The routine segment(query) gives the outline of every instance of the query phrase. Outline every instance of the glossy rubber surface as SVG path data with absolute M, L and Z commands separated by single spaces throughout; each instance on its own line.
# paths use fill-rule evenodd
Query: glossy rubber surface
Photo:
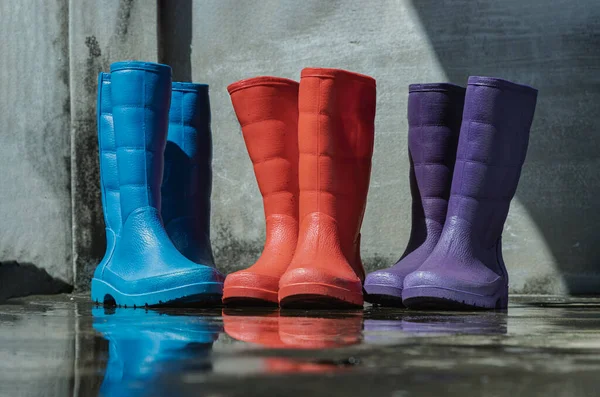
M 100 73 L 98 79 L 97 112 L 98 145 L 99 149 L 100 177 L 100 186 L 105 226 L 105 232 L 107 241 L 105 254 L 102 260 L 95 270 L 93 279 L 100 279 L 105 267 L 110 263 L 116 244 L 121 232 L 122 225 L 119 183 L 116 149 L 111 96 L 111 88 L 110 73 Z
M 395 306 L 401 306 L 404 277 L 418 269 L 432 252 L 439 239 L 445 220 L 452 179 L 464 102 L 465 88 L 447 83 L 410 84 L 408 103 L 408 143 L 410 167 L 410 184 L 412 200 L 412 222 L 410 238 L 406 248 L 400 259 L 392 267 L 376 271 L 367 275 L 364 286 L 367 301 L 375 304 Z
M 223 296 L 224 303 L 230 306 L 249 305 L 278 305 L 279 280 L 291 262 L 297 243 L 298 225 L 298 85 L 296 81 L 274 77 L 265 76 L 240 81 L 230 85 L 228 89 L 235 112 L 241 126 L 244 139 L 263 200 L 266 225 L 266 239 L 262 254 L 256 263 L 246 269 L 228 275 L 225 282 Z
M 502 256 L 501 237 L 511 200 L 514 196 L 527 150 L 530 129 L 536 103 L 537 91 L 533 88 L 494 78 L 484 77 L 470 77 L 465 98 L 465 104 L 447 215 L 440 239 L 431 254 L 418 270 L 406 276 L 404 283 L 403 302 L 410 308 L 429 308 L 434 300 L 436 308 L 451 308 L 458 303 L 472 308 L 505 309 L 508 303 L 508 276 Z
M 298 100 L 299 116 L 298 127 L 300 211 L 299 239 L 292 262 L 280 281 L 279 300 L 281 306 L 328 306 L 332 307 L 363 306 L 362 284 L 365 275 L 360 255 L 360 230 L 365 208 L 370 176 L 374 139 L 374 124 L 376 100 L 376 81 L 370 77 L 337 69 L 306 68 L 302 71 Z
M 115 173 L 118 180 L 119 200 L 103 200 L 105 217 L 112 220 L 114 211 L 120 211 L 121 224 L 119 234 L 115 233 L 114 245 L 108 245 L 106 260 L 97 267 L 92 280 L 92 301 L 131 307 L 163 305 L 209 301 L 214 301 L 214 295 L 221 295 L 223 276 L 212 267 L 194 263 L 181 254 L 173 244 L 166 231 L 160 214 L 161 202 L 161 187 L 171 94 L 171 71 L 168 66 L 141 62 L 128 61 L 111 65 L 111 78 L 101 75 L 99 98 L 100 114 L 105 115 L 112 110 L 112 125 L 104 115 L 99 119 L 99 133 L 101 142 L 114 142 L 114 154 L 116 158 L 116 172 L 106 165 L 115 165 L 101 158 L 101 174 L 103 189 L 114 181 Z M 108 83 L 110 87 L 110 100 L 106 98 Z

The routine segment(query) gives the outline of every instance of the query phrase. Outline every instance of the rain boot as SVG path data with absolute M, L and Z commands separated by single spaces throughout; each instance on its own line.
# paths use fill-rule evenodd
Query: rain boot
M 298 115 L 298 83 L 291 80 L 273 77 L 257 77 L 232 84 L 228 88 L 233 106 L 241 126 L 243 135 L 263 199 L 266 227 L 266 240 L 262 254 L 255 264 L 246 269 L 228 275 L 225 281 L 223 299 L 225 304 L 230 305 L 240 304 L 277 305 L 279 282 L 281 276 L 290 264 L 296 247 L 298 232 L 298 139 L 297 131 Z
M 97 302 L 135 307 L 212 301 L 221 295 L 223 278 L 214 268 L 193 263 L 182 255 L 173 244 L 165 230 L 160 213 L 161 203 L 161 187 L 164 160 L 163 155 L 166 142 L 171 92 L 171 70 L 168 66 L 144 62 L 126 61 L 111 65 L 110 99 L 112 111 L 113 129 L 107 128 L 109 118 L 101 118 L 99 123 L 101 140 L 114 132 L 114 136 L 119 192 L 119 206 L 122 223 L 110 256 L 96 271 L 92 280 L 92 299 Z M 102 159 L 101 168 L 103 197 L 105 217 L 111 208 L 105 193 L 107 185 L 106 177 L 114 176 L 107 167 L 111 165 Z M 107 102 L 104 82 L 98 96 L 100 107 Z
M 171 105 L 169 115 L 168 137 L 164 154 L 164 173 L 161 192 L 162 196 L 162 204 L 161 213 L 166 231 L 176 248 L 190 261 L 215 268 L 210 239 L 210 203 L 212 183 L 212 153 L 211 116 L 208 85 L 200 84 L 174 82 L 172 86 Z
M 280 281 L 279 300 L 282 307 L 309 306 L 342 307 L 363 305 L 362 283 L 364 279 L 364 272 L 360 254 L 360 230 L 365 209 L 370 176 L 374 139 L 374 124 L 376 100 L 376 82 L 371 77 L 336 69 L 307 68 L 302 71 L 299 92 L 298 144 L 299 148 L 300 226 L 298 243 L 292 262 Z
M 390 268 L 376 271 L 367 275 L 364 287 L 367 294 L 365 300 L 374 304 L 402 306 L 402 289 L 405 276 L 419 268 L 431 253 L 438 241 L 445 221 L 463 109 L 465 88 L 450 84 L 440 83 L 438 84 L 414 84 L 409 87 L 408 114 L 408 141 L 410 168 L 410 185 L 412 200 L 412 225 L 410 238 L 404 253 L 396 264 Z
M 92 300 L 103 303 L 104 297 L 97 294 L 94 287 L 97 283 L 93 280 L 101 280 L 105 268 L 111 261 L 121 230 L 122 224 L 120 202 L 119 180 L 116 153 L 115 134 L 113 120 L 111 94 L 111 75 L 107 73 L 100 73 L 98 80 L 97 111 L 97 120 L 99 155 L 100 171 L 100 186 L 105 226 L 106 241 L 106 249 L 104 257 L 95 270 L 92 281 Z
M 410 308 L 466 308 L 505 309 L 508 302 L 508 276 L 502 256 L 501 237 L 509 206 L 517 187 L 528 144 L 529 133 L 533 118 L 537 95 L 537 91 L 530 87 L 495 78 L 481 77 L 469 77 L 461 128 L 446 220 L 438 243 L 431 254 L 418 270 L 406 276 L 403 291 L 403 303 Z

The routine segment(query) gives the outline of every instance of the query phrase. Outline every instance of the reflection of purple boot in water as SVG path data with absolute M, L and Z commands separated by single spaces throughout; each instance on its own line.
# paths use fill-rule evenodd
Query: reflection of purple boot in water
M 440 239 L 434 250 L 420 268 L 404 278 L 403 303 L 412 308 L 448 307 L 502 309 L 508 306 L 508 277 L 502 257 L 501 236 L 511 200 L 514 196 L 527 150 L 529 134 L 536 102 L 537 91 L 533 88 L 494 78 L 470 77 L 465 99 L 465 105 L 446 219 Z
M 497 335 L 506 334 L 508 321 L 506 312 L 477 312 L 478 313 L 455 314 L 444 314 L 427 316 L 411 315 L 403 317 L 401 324 L 402 330 L 407 333 L 420 333 L 429 334 L 433 333 L 448 334 Z
M 508 316 L 506 312 L 485 312 L 467 313 L 459 312 L 422 314 L 406 311 L 398 319 L 394 316 L 370 319 L 364 320 L 364 339 L 367 343 L 380 344 L 393 344 L 414 334 L 460 334 L 483 335 L 499 335 L 507 333 Z
M 401 305 L 401 299 L 404 277 L 421 266 L 438 242 L 445 220 L 463 108 L 465 88 L 450 84 L 414 84 L 409 87 L 408 116 L 409 131 L 408 136 L 410 166 L 410 183 L 412 199 L 412 228 L 409 242 L 400 260 L 390 268 L 373 272 L 367 276 L 364 287 L 367 294 L 366 299 L 369 303 L 388 305 Z

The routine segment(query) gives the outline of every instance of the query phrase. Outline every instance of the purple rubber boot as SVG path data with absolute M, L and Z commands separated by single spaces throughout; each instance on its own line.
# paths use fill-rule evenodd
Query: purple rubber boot
M 465 88 L 450 84 L 441 83 L 437 84 L 414 84 L 409 86 L 408 115 L 408 140 L 410 167 L 410 184 L 412 199 L 412 226 L 410 238 L 404 253 L 398 262 L 390 268 L 369 273 L 365 281 L 366 301 L 375 304 L 394 306 L 402 306 L 402 289 L 405 276 L 419 268 L 430 254 L 439 240 L 445 220 L 463 110 Z
M 528 146 L 529 132 L 536 104 L 537 90 L 500 79 L 483 77 L 469 77 L 447 215 L 441 237 L 432 253 L 419 269 L 404 278 L 403 303 L 410 308 L 467 309 L 477 308 L 494 309 L 505 309 L 508 302 L 508 276 L 502 257 L 501 236 L 511 200 L 515 193 Z

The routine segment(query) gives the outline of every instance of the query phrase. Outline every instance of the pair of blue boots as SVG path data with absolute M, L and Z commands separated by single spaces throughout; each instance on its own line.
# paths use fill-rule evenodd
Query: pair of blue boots
M 128 61 L 111 64 L 111 74 L 100 73 L 98 88 L 98 126 L 102 201 L 106 226 L 107 250 L 92 279 L 92 300 L 98 303 L 132 307 L 212 302 L 221 300 L 224 277 L 215 267 L 210 242 L 210 212 L 212 145 L 210 123 L 210 107 L 207 85 L 187 83 L 172 83 L 170 66 L 143 62 Z

